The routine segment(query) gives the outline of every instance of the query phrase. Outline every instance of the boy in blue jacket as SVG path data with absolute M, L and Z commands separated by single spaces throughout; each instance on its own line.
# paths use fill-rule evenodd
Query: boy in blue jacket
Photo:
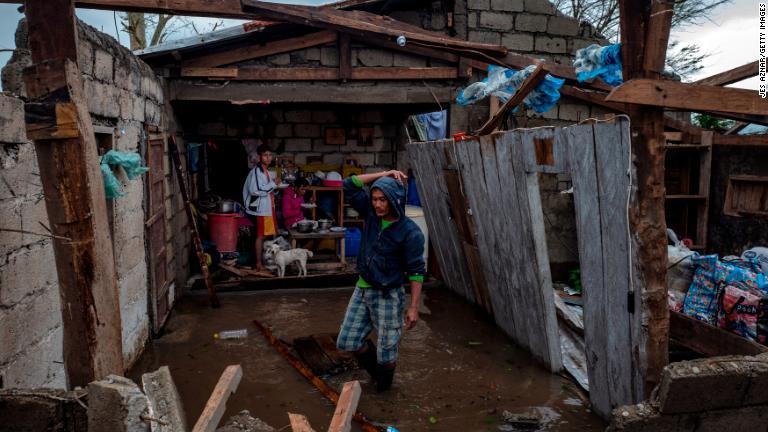
M 344 182 L 344 198 L 364 219 L 363 233 L 357 260 L 357 267 L 360 277 L 347 309 L 337 341 L 337 348 L 353 352 L 358 362 L 371 376 L 376 383 L 378 392 L 391 388 L 403 326 L 411 330 L 419 319 L 418 308 L 425 271 L 423 234 L 415 222 L 405 216 L 405 191 L 403 183 L 408 178 L 403 172 L 393 170 L 385 172 L 348 177 Z M 403 285 L 406 275 L 410 282 L 411 294 L 410 305 L 405 309 L 405 293 Z M 375 327 L 378 337 L 376 347 L 367 337 Z M 366 185 L 370 185 L 370 193 L 366 189 Z

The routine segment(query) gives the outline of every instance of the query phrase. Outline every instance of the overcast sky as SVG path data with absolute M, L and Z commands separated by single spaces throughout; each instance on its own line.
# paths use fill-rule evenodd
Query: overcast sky
M 731 4 L 717 8 L 710 21 L 697 26 L 673 30 L 672 39 L 679 40 L 682 44 L 697 43 L 709 55 L 705 61 L 704 68 L 694 79 L 714 74 L 758 59 L 758 0 L 734 0 Z M 18 5 L 0 4 L 0 49 L 14 49 L 14 32 L 18 21 L 22 15 L 17 12 Z M 116 37 L 115 17 L 112 12 L 78 9 L 77 14 L 80 19 L 100 30 Z M 197 18 L 194 21 L 199 30 L 207 30 L 216 20 Z M 757 77 L 740 83 L 735 86 L 757 90 Z M 282 3 L 317 4 L 328 3 L 330 0 L 290 0 Z M 8 52 L 0 52 L 0 65 L 4 65 L 10 56 Z M 177 33 L 176 37 L 193 35 L 191 28 Z M 128 35 L 121 31 L 118 39 L 127 45 Z M 226 26 L 236 25 L 237 20 L 224 20 Z M 119 26 L 119 13 L 117 16 Z

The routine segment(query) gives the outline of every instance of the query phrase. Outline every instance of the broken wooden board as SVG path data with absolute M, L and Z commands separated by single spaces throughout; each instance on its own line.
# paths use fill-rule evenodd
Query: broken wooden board
M 226 403 L 231 394 L 235 392 L 239 384 L 242 377 L 242 369 L 240 365 L 231 365 L 226 368 L 219 380 L 195 425 L 191 432 L 214 432 L 226 409 Z
M 358 380 L 344 383 L 328 432 L 350 432 L 353 417 L 358 405 L 361 394 L 361 388 Z
M 757 355 L 768 351 L 768 347 L 750 341 L 740 336 L 697 320 L 675 311 L 670 311 L 670 338 L 674 339 L 678 344 L 701 354 L 708 356 L 743 355 Z
M 153 421 L 149 423 L 151 432 L 187 432 L 186 418 L 183 407 L 182 402 L 170 372 L 168 366 L 161 366 L 157 371 L 143 374 L 142 377 L 142 387 L 149 400 L 149 417 L 163 421 L 165 424 L 159 422 Z
M 306 417 L 300 414 L 288 413 L 290 424 L 293 432 L 315 432 L 309 423 Z
M 768 104 L 758 96 L 757 91 L 732 88 L 687 84 L 666 80 L 638 79 L 632 79 L 617 87 L 607 96 L 606 101 L 611 102 L 620 102 L 696 111 L 732 113 L 762 116 L 768 115 Z
M 293 347 L 297 354 L 310 368 L 316 375 L 334 375 L 344 371 L 355 367 L 354 357 L 350 353 L 339 351 L 336 347 L 336 335 L 328 334 L 322 334 L 296 338 L 293 341 Z
M 486 135 L 497 129 L 507 115 L 519 105 L 523 102 L 526 97 L 545 79 L 547 73 L 540 63 L 529 76 L 525 78 L 511 98 L 506 101 L 502 106 L 477 132 L 478 136 Z

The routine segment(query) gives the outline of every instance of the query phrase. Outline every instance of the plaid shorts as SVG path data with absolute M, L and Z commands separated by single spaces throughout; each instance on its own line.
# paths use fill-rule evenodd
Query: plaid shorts
M 337 341 L 337 348 L 346 351 L 356 351 L 362 348 L 368 335 L 375 328 L 378 336 L 377 345 L 377 359 L 379 364 L 388 364 L 396 361 L 398 353 L 398 347 L 404 323 L 404 310 L 405 294 L 403 288 L 383 290 L 368 288 L 363 289 L 356 287 L 347 308 Z

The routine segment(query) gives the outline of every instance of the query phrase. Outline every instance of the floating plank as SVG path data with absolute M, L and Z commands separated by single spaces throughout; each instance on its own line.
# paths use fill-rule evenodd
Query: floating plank
M 279 54 L 311 47 L 333 43 L 337 41 L 337 33 L 333 31 L 320 31 L 293 38 L 283 39 L 261 43 L 254 41 L 251 45 L 234 48 L 223 51 L 206 54 L 196 57 L 191 58 L 182 62 L 182 67 L 214 67 L 236 63 L 267 56 Z
M 300 414 L 288 413 L 290 424 L 293 432 L 315 432 L 309 423 L 306 417 Z
M 678 312 L 670 311 L 670 337 L 679 344 L 694 351 L 707 356 L 744 355 L 757 355 L 768 351 L 768 347 L 750 341 L 740 336 L 689 317 Z
M 332 419 L 329 427 L 328 432 L 349 432 L 351 429 L 352 420 L 357 408 L 361 394 L 361 388 L 358 381 L 351 381 L 344 384 Z
M 151 432 L 187 432 L 186 419 L 183 407 L 182 402 L 170 372 L 168 366 L 161 366 L 157 371 L 143 374 L 142 377 L 142 387 L 149 400 L 149 417 L 160 420 L 167 424 L 163 424 L 154 421 L 149 423 Z
M 758 96 L 757 91 L 732 88 L 718 87 L 681 83 L 667 80 L 639 79 L 632 79 L 619 86 L 610 93 L 606 99 L 609 102 L 620 102 L 696 111 L 720 112 L 764 116 L 768 115 L 768 104 Z
M 242 369 L 240 365 L 231 365 L 226 368 L 219 380 L 195 425 L 191 432 L 214 432 L 226 409 L 226 403 L 231 394 L 235 392 L 239 384 L 242 377 Z
M 743 65 L 717 74 L 695 81 L 693 84 L 717 86 L 723 86 L 735 83 L 754 76 L 758 75 L 758 60 Z

